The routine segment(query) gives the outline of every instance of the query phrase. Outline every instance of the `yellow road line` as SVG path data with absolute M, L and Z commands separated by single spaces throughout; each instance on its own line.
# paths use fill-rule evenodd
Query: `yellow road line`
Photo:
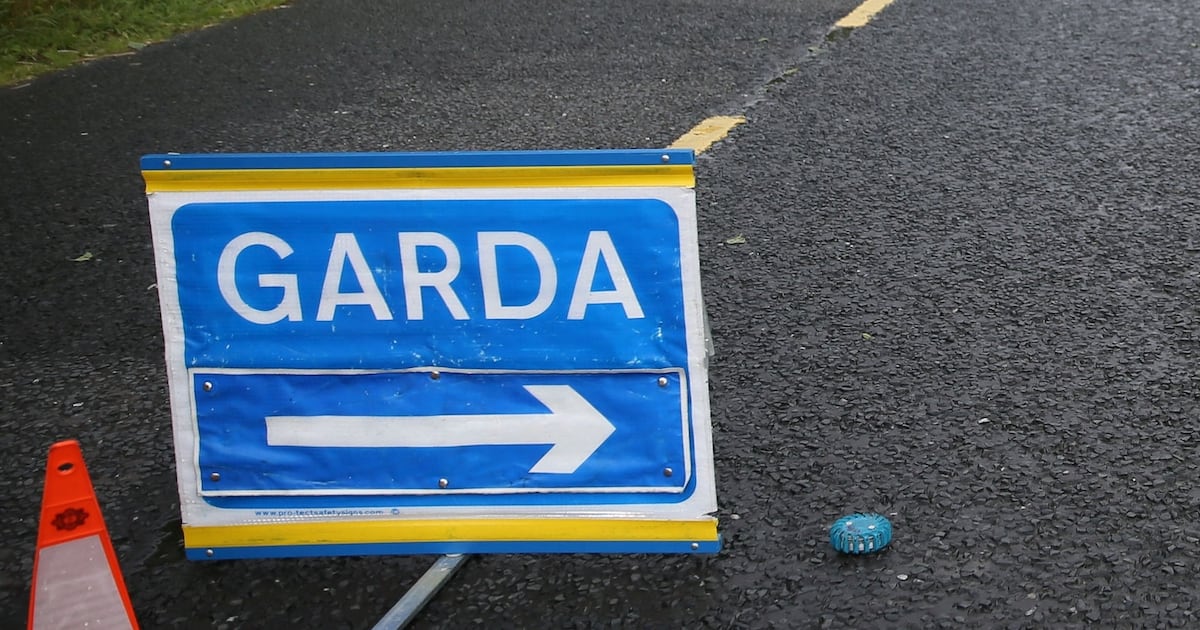
M 714 143 L 727 136 L 730 131 L 736 126 L 746 122 L 745 116 L 716 116 L 704 120 L 674 142 L 667 148 L 676 149 L 691 149 L 697 154 L 703 153 Z
M 726 137 L 733 128 L 746 122 L 745 116 L 717 116 L 706 119 L 678 139 L 667 148 L 676 149 L 691 149 L 697 154 L 703 153 L 716 142 Z M 834 24 L 836 29 L 852 29 L 864 26 L 876 15 L 895 0 L 866 0 Z
M 838 21 L 835 25 L 838 28 L 858 28 L 863 26 L 869 22 L 873 17 L 894 1 L 892 0 L 865 0 L 864 2 L 847 15 Z

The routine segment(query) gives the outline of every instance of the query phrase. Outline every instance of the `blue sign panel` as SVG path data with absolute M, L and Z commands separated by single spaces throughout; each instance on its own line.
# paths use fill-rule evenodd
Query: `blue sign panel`
M 549 490 L 674 493 L 684 490 L 688 467 L 683 390 L 678 372 L 623 372 L 580 374 L 414 372 L 261 374 L 196 370 L 194 376 L 202 494 L 210 496 L 379 494 L 448 495 L 432 503 L 451 504 L 465 500 L 457 494 L 496 491 L 536 494 Z
M 657 369 L 687 366 L 678 222 L 673 208 L 657 199 L 441 200 L 198 203 L 181 206 L 171 219 L 188 367 L 295 368 L 401 368 L 431 366 L 479 369 Z
M 173 214 L 174 251 L 187 364 L 194 377 L 200 495 L 243 506 L 263 504 L 248 497 L 289 497 L 293 505 L 329 504 L 313 497 L 383 495 L 408 505 L 472 502 L 460 494 L 530 494 L 554 491 L 608 495 L 599 501 L 677 502 L 686 491 L 691 460 L 686 380 L 688 364 L 677 218 L 674 208 L 656 199 L 470 199 L 192 203 Z M 561 450 L 560 441 L 582 440 L 573 464 L 537 467 L 539 460 Z M 589 443 L 582 423 L 592 416 L 607 430 Z M 565 396 L 567 410 L 556 410 L 550 398 Z M 337 438 L 358 431 L 359 441 L 341 444 Z M 517 504 L 545 501 L 545 495 L 514 499 Z

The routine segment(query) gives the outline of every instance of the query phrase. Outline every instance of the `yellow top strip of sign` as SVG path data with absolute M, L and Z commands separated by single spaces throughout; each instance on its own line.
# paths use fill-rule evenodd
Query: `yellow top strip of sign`
M 486 167 L 425 168 L 261 169 L 226 170 L 212 169 L 180 170 L 143 170 L 147 193 L 174 192 L 389 189 L 487 188 L 660 187 L 695 187 L 693 165 L 622 165 L 614 166 Z
M 190 547 L 254 546 L 450 541 L 670 541 L 681 540 L 710 541 L 718 538 L 716 519 L 708 518 L 691 521 L 638 520 L 628 519 L 514 519 L 376 520 L 345 522 L 300 522 L 203 527 L 187 526 L 183 528 L 186 545 Z

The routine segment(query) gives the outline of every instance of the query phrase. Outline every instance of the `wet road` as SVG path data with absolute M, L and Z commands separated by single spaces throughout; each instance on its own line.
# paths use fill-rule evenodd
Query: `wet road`
M 0 92 L 0 243 L 0 422 L 4 435 L 0 626 L 24 620 L 45 449 L 55 440 L 76 436 L 83 444 L 138 613 L 145 627 L 365 627 L 377 620 L 429 563 L 428 558 L 345 558 L 192 564 L 182 558 L 155 277 L 137 157 L 149 152 L 418 150 L 660 147 L 713 114 L 745 114 L 749 121 L 700 158 L 697 190 L 705 293 L 717 350 L 711 369 L 718 494 L 727 549 L 713 558 L 645 556 L 497 556 L 473 558 L 418 620 L 417 627 L 850 627 L 1189 626 L 1198 606 L 1197 433 L 1200 164 L 1200 19 L 1179 3 L 898 0 L 867 26 L 841 39 L 824 36 L 855 2 L 400 3 L 302 0 L 293 5 Z M 871 558 L 839 558 L 825 540 L 832 519 L 854 509 L 889 513 L 897 529 L 892 549 Z

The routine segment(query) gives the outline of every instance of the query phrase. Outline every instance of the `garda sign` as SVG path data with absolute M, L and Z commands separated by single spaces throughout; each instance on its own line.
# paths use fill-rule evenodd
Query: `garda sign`
M 385 553 L 522 552 L 713 552 L 719 549 L 699 274 L 692 152 L 688 150 L 393 154 L 154 155 L 143 158 L 159 281 L 185 545 L 194 559 Z

